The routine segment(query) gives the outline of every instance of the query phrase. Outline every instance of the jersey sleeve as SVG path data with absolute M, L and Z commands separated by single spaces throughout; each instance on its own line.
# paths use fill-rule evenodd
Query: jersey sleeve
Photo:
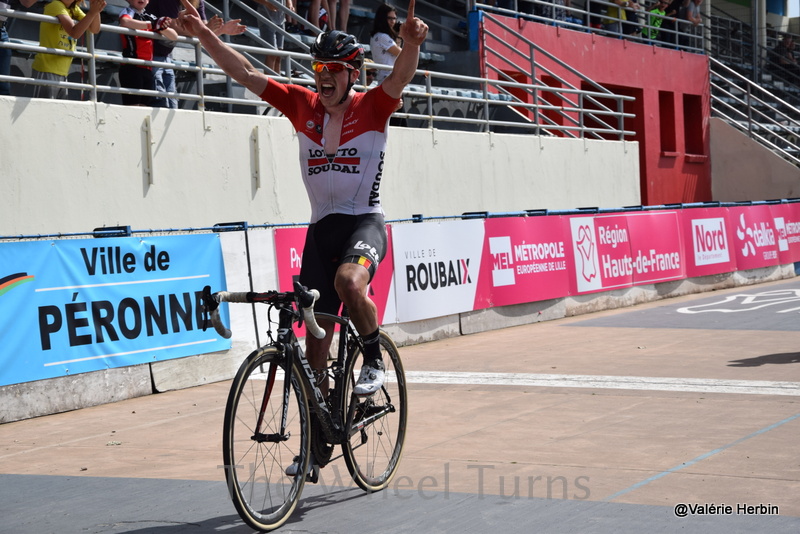
M 276 108 L 288 118 L 292 123 L 297 131 L 299 128 L 296 122 L 302 113 L 299 112 L 300 106 L 313 108 L 315 103 L 316 93 L 304 87 L 292 84 L 283 84 L 276 81 L 269 77 L 267 86 L 260 96 L 260 98 Z

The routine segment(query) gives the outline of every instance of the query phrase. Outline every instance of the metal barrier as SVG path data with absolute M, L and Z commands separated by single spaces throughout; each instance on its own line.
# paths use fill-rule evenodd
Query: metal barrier
M 758 141 L 788 161 L 796 165 L 800 165 L 800 123 L 798 110 L 787 102 L 713 58 L 709 58 L 711 67 L 711 87 L 712 113 Z
M 622 101 L 631 98 L 614 95 L 598 86 L 596 91 L 584 91 L 568 85 L 562 89 L 544 87 L 539 83 L 526 84 L 506 79 L 491 79 L 457 75 L 427 70 L 418 70 L 416 79 L 404 92 L 406 111 L 395 116 L 405 118 L 411 127 L 443 128 L 542 134 L 549 135 L 560 132 L 573 137 L 591 137 L 601 139 L 621 139 L 632 132 L 623 130 Z M 177 46 L 192 55 L 191 59 L 176 58 L 175 63 L 161 63 L 124 58 L 118 51 L 96 50 L 94 34 L 86 32 L 86 46 L 70 52 L 41 47 L 36 43 L 14 40 L 0 45 L 27 56 L 39 52 L 76 57 L 84 63 L 87 78 L 79 82 L 51 82 L 27 76 L 0 76 L 0 80 L 22 85 L 57 85 L 87 93 L 90 101 L 101 101 L 109 95 L 128 94 L 169 97 L 180 100 L 185 108 L 209 111 L 209 105 L 218 104 L 231 110 L 236 106 L 248 113 L 270 113 L 268 105 L 233 82 L 202 51 L 197 39 L 180 37 Z M 173 68 L 187 90 L 174 93 L 129 89 L 98 82 L 98 71 L 108 72 L 124 63 Z M 305 53 L 284 51 L 261 47 L 230 44 L 233 48 L 254 59 L 270 55 L 282 57 L 289 68 L 284 76 L 272 76 L 280 82 L 310 85 L 315 84 L 308 67 L 311 58 Z M 536 96 L 548 91 L 564 102 L 564 106 L 556 106 L 538 97 L 528 104 L 510 93 L 509 88 L 515 88 Z M 58 22 L 54 17 L 1 8 L 0 13 L 9 17 L 42 22 Z M 567 125 L 558 125 L 545 118 L 541 124 L 520 115 L 519 109 L 529 110 L 535 117 L 544 118 L 544 111 L 561 114 L 566 117 Z M 100 31 L 162 39 L 156 34 L 102 24 Z M 207 89 L 209 82 L 215 80 L 228 84 L 224 95 L 211 95 Z M 599 98 L 615 100 L 619 107 L 615 110 L 599 105 Z M 603 116 L 612 116 L 619 126 L 607 123 Z M 593 127 L 585 126 L 587 117 L 593 117 Z M 380 69 L 391 69 L 387 65 L 369 64 Z M 588 109 L 583 103 L 590 103 L 596 108 Z M 356 90 L 365 90 L 364 85 L 357 85 Z M 501 110 L 506 116 L 499 116 Z
M 501 81 L 495 82 L 505 95 L 513 97 L 515 110 L 523 109 L 531 112 L 530 124 L 551 134 L 555 132 L 572 137 L 588 136 L 599 139 L 608 139 L 607 134 L 613 130 L 617 130 L 616 139 L 623 140 L 626 135 L 635 135 L 635 131 L 624 129 L 624 120 L 635 115 L 624 112 L 624 102 L 633 101 L 635 97 L 616 95 L 528 39 L 507 24 L 500 18 L 487 13 L 485 17 L 495 25 L 516 38 L 525 47 L 513 47 L 501 36 L 496 35 L 485 26 L 481 33 L 487 58 L 486 67 L 496 74 Z M 592 91 L 581 90 L 549 69 L 536 59 L 540 55 L 566 70 L 595 90 Z M 518 83 L 506 72 L 488 60 L 491 55 L 498 63 L 507 65 L 510 70 L 520 72 L 532 81 L 531 85 Z M 556 80 L 561 87 L 552 87 L 540 81 L 540 73 L 544 73 Z M 508 88 L 515 88 L 524 91 L 525 100 L 508 92 Z M 565 124 L 560 124 L 552 117 L 541 113 L 545 111 L 558 117 Z M 610 100 L 616 108 L 610 106 L 602 100 Z M 587 128 L 586 123 L 597 124 L 597 127 Z M 610 120 L 615 121 L 619 126 L 609 125 Z

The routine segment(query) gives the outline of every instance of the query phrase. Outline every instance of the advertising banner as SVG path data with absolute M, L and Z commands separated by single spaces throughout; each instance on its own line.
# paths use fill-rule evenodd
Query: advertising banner
M 212 328 L 203 331 L 199 301 L 203 286 L 209 285 L 216 290 L 225 288 L 224 266 L 218 233 L 140 238 L 116 238 L 0 243 L 0 338 L 4 343 L 0 358 L 0 385 L 5 385 L 144 363 L 228 349 L 231 342 L 220 338 Z M 227 308 L 223 307 L 223 318 L 228 322 Z
M 480 270 L 479 284 L 474 308 L 479 309 L 558 298 L 568 294 L 569 279 L 567 265 L 567 242 L 564 224 L 559 216 L 519 217 L 485 219 L 484 252 Z
M 729 208 L 730 220 L 734 230 L 733 245 L 736 257 L 737 270 L 747 270 L 776 265 L 778 264 L 778 240 L 770 205 L 759 205 L 757 206 L 738 206 Z
M 295 227 L 274 229 L 279 291 L 292 291 L 294 282 L 299 276 L 302 263 L 302 255 L 307 231 L 307 227 Z M 380 324 L 387 322 L 395 322 L 395 308 L 392 287 L 392 281 L 394 276 L 392 246 L 392 235 L 391 226 L 387 225 L 388 243 L 386 254 L 370 284 L 369 295 L 376 305 Z M 298 331 L 298 335 L 304 336 L 304 328 Z
M 790 204 L 784 204 L 770 205 L 770 212 L 772 215 L 776 232 L 776 236 L 780 264 L 786 264 L 800 261 L 800 203 L 792 203 Z
M 637 285 L 680 279 L 685 276 L 679 214 L 675 210 L 643 213 L 623 213 L 607 215 L 569 217 L 574 267 L 571 288 L 575 294 L 622 288 Z
M 686 269 L 686 277 L 696 277 L 736 271 L 735 254 L 732 247 L 733 239 L 733 230 L 727 208 L 694 208 L 683 210 L 682 215 L 682 229 L 685 247 Z
M 484 238 L 484 220 L 456 221 L 400 224 L 392 226 L 395 274 L 395 294 L 397 301 L 397 314 L 399 322 L 405 322 L 459 313 L 473 310 L 478 282 Z

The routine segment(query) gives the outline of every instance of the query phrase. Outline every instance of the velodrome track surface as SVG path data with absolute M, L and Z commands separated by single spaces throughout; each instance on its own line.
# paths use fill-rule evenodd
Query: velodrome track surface
M 677 298 L 633 307 L 400 348 L 410 380 L 409 432 L 399 475 L 389 490 L 368 496 L 353 485 L 341 460 L 323 470 L 321 484 L 307 485 L 298 509 L 280 532 L 354 533 L 617 532 L 800 533 L 800 278 Z M 221 427 L 228 382 L 224 382 L 19 422 L 0 425 L 0 533 L 248 533 L 227 497 L 221 465 Z

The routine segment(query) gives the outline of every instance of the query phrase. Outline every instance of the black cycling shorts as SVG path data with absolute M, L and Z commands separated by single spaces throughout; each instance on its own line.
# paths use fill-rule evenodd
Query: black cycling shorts
M 300 278 L 300 282 L 307 287 L 320 290 L 320 298 L 315 306 L 315 310 L 331 314 L 338 314 L 341 302 L 334 286 L 335 275 L 339 266 L 346 263 L 353 263 L 362 265 L 368 270 L 371 281 L 380 262 L 386 254 L 387 240 L 384 218 L 382 214 L 373 213 L 361 215 L 332 214 L 309 226 L 304 247 Z

